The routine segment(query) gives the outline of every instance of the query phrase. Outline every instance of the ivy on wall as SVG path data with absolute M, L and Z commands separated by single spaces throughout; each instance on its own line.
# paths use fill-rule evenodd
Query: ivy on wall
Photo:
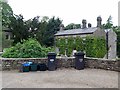
M 58 47 L 60 52 L 60 54 L 66 55 L 65 54 L 65 49 L 67 52 L 67 56 L 71 56 L 73 50 L 75 47 L 77 51 L 84 51 L 86 52 L 86 56 L 88 57 L 92 57 L 103 58 L 105 56 L 106 52 L 106 42 L 104 38 L 92 37 L 86 36 L 88 37 L 83 38 L 79 37 L 68 37 L 56 38 L 56 47 Z

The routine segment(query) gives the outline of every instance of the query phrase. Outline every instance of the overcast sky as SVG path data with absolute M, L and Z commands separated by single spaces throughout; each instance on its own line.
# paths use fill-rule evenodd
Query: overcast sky
M 22 14 L 26 20 L 32 18 L 36 16 L 46 16 L 50 17 L 55 16 L 61 18 L 63 20 L 63 24 L 66 25 L 70 23 L 74 23 L 78 24 L 82 22 L 82 19 L 86 19 L 88 23 L 90 23 L 93 25 L 91 26 L 96 26 L 97 22 L 96 21 L 97 16 L 101 16 L 103 20 L 102 23 L 106 23 L 106 21 L 110 14 L 112 16 L 112 20 L 114 25 L 118 25 L 118 1 L 120 0 L 8 0 L 9 5 L 11 6 L 15 14 Z

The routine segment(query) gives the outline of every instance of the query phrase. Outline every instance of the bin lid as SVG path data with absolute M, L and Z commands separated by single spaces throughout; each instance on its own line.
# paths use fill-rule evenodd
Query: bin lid
M 24 65 L 22 66 L 29 66 L 34 63 L 32 62 L 26 62 L 22 64 Z
M 26 63 L 24 63 L 23 66 L 30 66 L 30 64 Z
M 78 52 L 74 54 L 77 56 L 81 55 L 79 56 L 84 55 L 86 55 L 82 52 Z
M 49 51 L 48 56 L 52 55 L 56 56 L 56 53 L 54 52 L 50 52 Z
M 26 62 L 29 64 L 33 64 L 33 62 Z

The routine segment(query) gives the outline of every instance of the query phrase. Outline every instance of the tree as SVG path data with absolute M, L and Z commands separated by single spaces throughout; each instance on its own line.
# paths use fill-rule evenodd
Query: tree
M 69 24 L 65 27 L 65 30 L 73 29 L 77 29 L 82 27 L 80 26 L 82 25 L 78 24 L 71 23 Z
M 34 38 L 38 40 L 40 44 L 47 46 L 53 46 L 54 44 L 54 34 L 58 32 L 56 31 L 59 31 L 60 28 L 59 27 L 62 22 L 59 18 L 57 18 L 53 17 L 49 19 L 47 16 L 45 16 L 40 20 L 39 16 L 36 16 L 38 17 L 34 17 L 33 19 L 30 19 L 25 22 L 27 24 L 25 24 L 27 28 L 29 37 L 32 38 Z
M 15 15 L 15 16 L 10 18 L 11 24 L 10 22 L 9 28 L 11 29 L 13 36 L 14 43 L 13 41 L 14 45 L 15 44 L 19 42 L 22 42 L 23 39 L 27 39 L 29 35 L 28 34 L 28 26 L 27 28 L 26 24 L 23 19 L 24 19 L 22 15 Z
M 38 32 L 37 33 L 37 40 L 42 44 L 40 45 L 45 45 L 44 42 L 45 37 L 46 38 L 45 34 L 46 36 L 45 32 L 46 34 L 47 24 L 48 24 L 47 19 L 45 19 L 43 18 L 40 23 L 40 27 Z M 44 20 L 43 21 L 43 19 L 44 19 Z
M 107 23 L 105 25 L 104 23 L 102 27 L 105 29 L 109 29 L 113 27 L 112 21 L 112 17 L 110 15 L 108 19 L 107 18 Z
M 48 16 L 43 16 L 43 19 L 42 17 L 41 22 L 48 22 L 49 18 Z
M 2 5 L 2 9 L 1 7 L 2 13 L 2 25 L 6 27 L 8 27 L 8 26 L 11 22 L 10 18 L 13 17 L 13 13 L 12 9 L 9 5 L 8 3 L 4 2 L 0 2 Z
M 63 21 L 58 18 L 55 19 L 55 17 L 51 17 L 53 18 L 49 19 L 47 26 L 47 27 L 44 33 L 43 44 L 47 46 L 53 46 L 54 44 L 54 34 L 58 32 L 56 31 L 59 31 L 60 27 L 60 25 L 62 22 Z
M 28 29 L 27 29 L 29 32 L 29 37 L 34 38 L 36 38 L 38 32 L 40 28 L 39 16 L 34 17 L 33 19 L 29 19 L 29 20 L 25 22 L 27 26 Z
M 35 17 L 32 19 L 27 20 L 26 23 L 29 33 L 29 37 L 32 38 L 34 38 L 38 40 L 41 45 L 44 45 L 43 40 L 44 42 L 44 38 L 46 38 L 45 33 L 46 31 L 49 18 L 46 16 L 45 16 L 40 20 L 39 16 L 38 16 L 36 17 Z
M 45 16 L 40 20 L 39 16 L 35 17 L 32 19 L 30 19 L 26 21 L 24 21 L 24 19 L 22 15 L 17 15 L 13 14 L 12 8 L 5 2 L 0 2 L 1 5 L 2 3 L 2 9 L 1 7 L 2 13 L 2 23 L 3 25 L 11 30 L 13 35 L 13 43 L 15 44 L 19 42 L 21 42 L 21 44 L 24 39 L 25 39 L 25 40 L 29 38 L 34 38 L 38 40 L 42 45 L 50 46 L 54 45 L 54 35 L 59 29 L 59 27 L 62 21 L 58 18 L 53 17 L 53 18 L 50 19 L 46 16 Z

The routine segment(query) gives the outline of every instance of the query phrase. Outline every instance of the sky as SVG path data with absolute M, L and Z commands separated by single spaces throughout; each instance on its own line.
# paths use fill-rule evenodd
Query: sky
M 114 25 L 118 25 L 118 3 L 120 0 L 8 0 L 9 5 L 12 7 L 14 13 L 18 15 L 18 14 L 22 14 L 25 19 L 26 20 L 32 18 L 36 16 L 47 16 L 51 18 L 52 16 L 59 17 L 62 21 L 63 19 L 63 23 L 65 26 L 71 23 L 81 24 L 82 23 L 82 19 L 86 19 L 87 21 L 87 23 L 91 23 L 94 28 L 97 24 L 96 18 L 99 16 L 103 17 L 102 18 L 102 23 L 106 23 L 107 20 L 110 15 L 112 16 L 112 20 Z

